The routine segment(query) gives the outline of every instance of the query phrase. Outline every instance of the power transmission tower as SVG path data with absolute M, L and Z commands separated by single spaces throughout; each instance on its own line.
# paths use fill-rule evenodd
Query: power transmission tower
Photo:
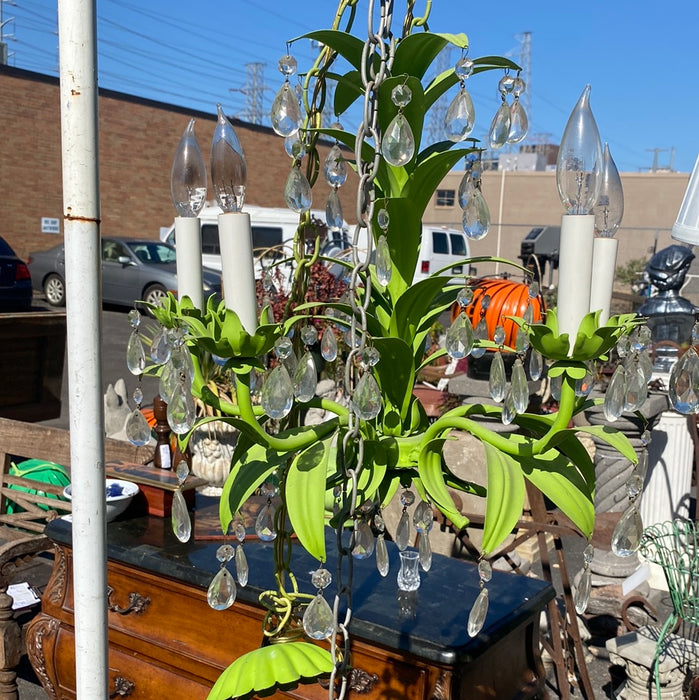
M 5 27 L 10 23 L 15 21 L 14 16 L 3 20 L 3 5 L 8 0 L 0 0 L 0 65 L 7 65 L 8 61 L 8 47 L 6 41 L 8 38 L 13 39 L 15 38 L 13 34 L 5 34 Z
M 264 94 L 267 89 L 264 80 L 264 73 L 265 63 L 259 62 L 251 62 L 246 64 L 246 70 L 247 76 L 245 86 L 239 89 L 231 89 L 230 92 L 239 92 L 245 95 L 245 111 L 240 115 L 242 119 L 252 124 L 262 124 L 264 113 Z
M 665 152 L 669 149 L 657 148 L 650 148 L 645 150 L 652 153 L 653 153 L 653 159 L 651 167 L 649 172 L 656 172 L 660 169 L 659 164 L 658 153 Z
M 526 31 L 514 37 L 520 42 L 520 47 L 518 63 L 522 69 L 521 77 L 525 82 L 526 88 L 520 99 L 528 118 L 530 125 L 532 122 L 532 60 L 531 56 L 532 38 L 532 31 Z
M 448 93 L 444 93 L 432 106 L 429 112 L 429 116 L 424 130 L 426 142 L 433 143 L 444 140 L 445 136 L 444 121 L 450 100 Z M 438 56 L 435 63 L 435 74 L 433 78 L 439 75 L 448 69 L 452 64 L 451 51 L 451 47 L 447 46 L 441 52 Z

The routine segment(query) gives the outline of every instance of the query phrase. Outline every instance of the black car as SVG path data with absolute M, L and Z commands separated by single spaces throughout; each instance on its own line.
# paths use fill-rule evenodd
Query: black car
M 30 308 L 32 300 L 32 288 L 31 277 L 28 267 L 15 253 L 11 247 L 4 239 L 0 237 L 0 311 L 25 311 Z

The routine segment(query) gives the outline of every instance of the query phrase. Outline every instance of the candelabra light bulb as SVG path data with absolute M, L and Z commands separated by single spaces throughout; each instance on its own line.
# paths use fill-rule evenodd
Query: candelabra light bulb
M 672 238 L 676 240 L 694 245 L 699 244 L 699 157 L 697 157 L 676 221 L 672 229 Z
M 598 197 L 593 210 L 595 218 L 595 232 L 597 236 L 609 238 L 614 236 L 622 220 L 624 209 L 624 201 L 622 183 L 616 166 L 610 153 L 609 146 L 605 142 L 602 169 L 600 179 L 600 188 Z
M 572 112 L 565 128 L 559 149 L 556 170 L 556 181 L 560 199 L 568 214 L 590 214 L 598 198 L 603 156 L 599 132 L 589 102 L 591 89 L 589 83 L 585 88 Z
M 211 153 L 211 173 L 216 199 L 223 212 L 239 212 L 243 206 L 246 180 L 246 164 L 241 145 L 232 125 L 223 112 L 222 105 L 217 104 L 218 122 L 213 135 Z
M 194 133 L 194 126 L 195 120 L 191 118 L 181 138 L 174 157 L 171 172 L 171 195 L 178 217 L 194 217 L 198 216 L 206 201 L 207 189 L 207 179 L 205 162 L 200 148 Z

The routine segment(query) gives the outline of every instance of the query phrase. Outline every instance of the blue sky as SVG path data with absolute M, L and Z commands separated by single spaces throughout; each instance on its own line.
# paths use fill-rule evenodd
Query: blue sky
M 465 2 L 461 0 L 434 0 L 429 24 L 432 31 L 465 32 L 471 41 L 470 56 L 507 55 L 519 62 L 525 32 L 531 32 L 530 135 L 540 141 L 558 142 L 569 114 L 586 83 L 592 84 L 592 106 L 603 140 L 608 141 L 619 171 L 649 170 L 653 162 L 686 172 L 691 170 L 699 152 L 699 91 L 695 88 L 699 65 L 696 32 L 699 21 L 699 4 L 694 0 L 671 0 L 661 3 L 624 0 L 588 0 L 584 3 L 538 2 Z M 260 0 L 148 0 L 98 0 L 99 81 L 102 87 L 214 113 L 219 100 L 228 114 L 245 118 L 246 63 L 264 62 L 265 117 L 281 81 L 276 65 L 289 39 L 330 25 L 336 4 L 333 0 L 294 0 L 267 2 Z M 56 3 L 45 0 L 2 0 L 2 18 L 12 66 L 58 76 Z M 475 136 L 484 138 L 499 102 L 496 87 L 499 75 L 489 73 L 473 77 L 467 84 L 477 108 Z M 298 41 L 291 49 L 302 67 L 310 64 L 315 52 L 309 41 Z M 399 32 L 405 1 L 394 0 L 394 31 Z M 365 0 L 361 0 L 354 31 L 365 29 Z M 415 15 L 424 10 L 426 0 L 416 0 Z M 357 118 L 348 117 L 344 128 L 355 129 Z

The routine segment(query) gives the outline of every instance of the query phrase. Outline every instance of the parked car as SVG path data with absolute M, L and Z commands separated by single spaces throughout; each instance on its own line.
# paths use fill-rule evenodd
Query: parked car
M 29 271 L 27 265 L 17 256 L 12 248 L 4 239 L 0 237 L 0 311 L 25 311 L 30 308 L 32 299 L 32 285 Z
M 109 237 L 103 237 L 101 242 L 102 272 L 102 302 L 132 307 L 136 301 L 144 301 L 155 305 L 169 292 L 177 293 L 176 254 L 174 246 L 159 241 Z M 65 268 L 64 245 L 60 244 L 48 250 L 31 253 L 29 259 L 29 269 L 34 289 L 43 292 L 49 304 L 56 306 L 65 306 Z M 221 276 L 218 272 L 203 268 L 203 287 L 205 299 L 214 294 L 221 297 Z

